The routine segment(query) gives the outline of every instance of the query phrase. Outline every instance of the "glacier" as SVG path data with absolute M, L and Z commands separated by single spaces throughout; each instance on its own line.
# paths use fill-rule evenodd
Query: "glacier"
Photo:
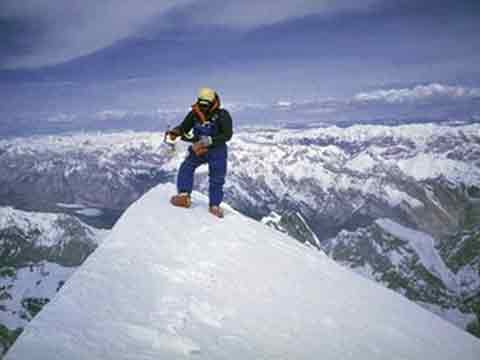
M 172 184 L 156 186 L 127 209 L 108 236 L 62 288 L 57 295 L 30 323 L 7 354 L 5 359 L 116 359 L 319 359 L 446 359 L 479 359 L 480 341 L 399 295 L 337 264 L 321 252 L 301 244 L 290 237 L 242 215 L 226 205 L 226 218 L 219 220 L 207 212 L 208 198 L 198 193 L 193 194 L 193 207 L 189 209 L 172 208 L 167 199 L 176 191 Z

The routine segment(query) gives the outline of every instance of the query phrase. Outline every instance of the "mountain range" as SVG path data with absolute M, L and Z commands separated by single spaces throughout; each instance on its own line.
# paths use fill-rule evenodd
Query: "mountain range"
M 359 125 L 345 128 L 331 127 L 286 129 L 253 127 L 238 129 L 229 145 L 229 173 L 225 188 L 227 201 L 238 211 L 290 235 L 306 245 L 325 252 L 336 261 L 394 290 L 461 327 L 479 334 L 480 244 L 480 124 L 458 125 L 412 124 L 399 126 Z M 105 134 L 88 133 L 0 140 L 0 168 L 9 170 L 0 173 L 0 198 L 3 206 L 12 206 L 29 211 L 69 213 L 94 226 L 110 228 L 126 208 L 155 184 L 175 181 L 177 168 L 185 155 L 186 145 L 178 144 L 173 148 L 163 144 L 163 133 L 122 132 Z M 195 188 L 204 193 L 208 191 L 207 168 L 198 168 Z

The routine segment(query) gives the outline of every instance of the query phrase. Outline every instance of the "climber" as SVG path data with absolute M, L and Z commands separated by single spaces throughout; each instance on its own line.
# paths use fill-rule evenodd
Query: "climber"
M 232 138 L 232 119 L 227 110 L 221 108 L 219 95 L 211 88 L 200 88 L 197 100 L 181 124 L 173 129 L 167 131 L 166 135 L 173 141 L 178 137 L 193 144 L 189 146 L 187 156 L 180 166 L 177 177 L 177 193 L 170 200 L 173 205 L 187 208 L 191 206 L 191 200 L 190 196 L 193 186 L 194 173 L 197 167 L 203 164 L 208 164 L 209 174 L 209 212 L 220 218 L 225 214 L 220 206 L 224 195 L 223 189 L 227 168 L 227 142 Z

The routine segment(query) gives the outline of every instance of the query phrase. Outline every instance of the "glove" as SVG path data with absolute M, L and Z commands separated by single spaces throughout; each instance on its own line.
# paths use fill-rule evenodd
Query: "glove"
M 192 150 L 195 154 L 195 155 L 199 157 L 205 155 L 208 151 L 208 150 L 207 146 L 200 141 L 195 143 L 192 146 Z
M 169 130 L 166 132 L 166 136 L 170 138 L 173 142 L 177 137 L 181 136 L 181 130 L 177 128 L 173 128 L 175 129 Z

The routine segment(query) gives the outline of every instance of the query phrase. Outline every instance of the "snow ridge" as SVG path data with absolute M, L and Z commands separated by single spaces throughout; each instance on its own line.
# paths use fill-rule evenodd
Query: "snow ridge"
M 162 185 L 153 189 L 128 209 L 109 235 L 57 295 L 30 324 L 8 353 L 6 360 L 33 358 L 78 360 L 87 358 L 116 359 L 224 359 L 342 359 L 349 358 L 370 360 L 391 358 L 404 359 L 477 359 L 480 352 L 479 341 L 402 297 L 336 264 L 325 255 L 226 207 L 226 217 L 220 221 L 206 211 L 208 199 L 194 192 L 192 209 L 171 208 L 167 200 L 175 190 L 174 185 Z

